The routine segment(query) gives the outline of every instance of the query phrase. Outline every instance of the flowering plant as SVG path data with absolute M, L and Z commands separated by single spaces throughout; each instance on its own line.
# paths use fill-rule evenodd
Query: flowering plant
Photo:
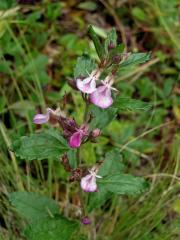
M 42 132 L 33 134 L 28 137 L 22 137 L 14 142 L 12 148 L 16 155 L 22 159 L 31 160 L 35 159 L 39 160 L 46 159 L 61 159 L 61 163 L 68 174 L 70 182 L 76 182 L 79 193 L 80 204 L 76 206 L 76 213 L 73 220 L 63 217 L 59 213 L 59 209 L 56 202 L 33 193 L 23 192 L 15 192 L 10 195 L 11 202 L 20 212 L 24 213 L 23 206 L 18 203 L 24 201 L 28 208 L 28 201 L 36 206 L 35 215 L 31 217 L 25 213 L 30 222 L 24 233 L 28 239 L 39 240 L 46 236 L 46 239 L 71 239 L 74 235 L 74 233 L 79 231 L 80 225 L 91 225 L 92 214 L 93 210 L 101 206 L 115 195 L 135 195 L 144 191 L 148 185 L 143 178 L 124 173 L 123 174 L 124 166 L 120 149 L 110 144 L 110 150 L 102 154 L 103 158 L 99 160 L 90 167 L 86 164 L 81 153 L 81 147 L 89 143 L 98 145 L 98 137 L 102 135 L 105 127 L 114 119 L 118 116 L 121 110 L 149 110 L 150 104 L 134 99 L 122 97 L 118 89 L 119 84 L 118 77 L 120 72 L 131 65 L 143 63 L 149 59 L 150 53 L 124 53 L 124 44 L 117 44 L 117 35 L 114 29 L 108 34 L 103 45 L 91 26 L 89 28 L 89 34 L 93 41 L 99 58 L 97 63 L 86 54 L 78 58 L 74 71 L 74 79 L 68 82 L 77 93 L 82 95 L 82 99 L 85 103 L 84 116 L 83 120 L 80 124 L 72 117 L 70 117 L 66 109 L 58 109 L 54 110 L 48 107 L 44 113 L 39 113 L 34 116 L 33 120 L 34 124 L 39 125 L 48 123 L 54 127 Z M 79 239 L 84 233 L 80 231 Z M 73 216 L 70 213 L 67 217 Z M 60 126 L 60 131 L 56 128 Z M 76 221 L 80 220 L 81 224 Z M 58 234 L 62 234 L 60 238 Z

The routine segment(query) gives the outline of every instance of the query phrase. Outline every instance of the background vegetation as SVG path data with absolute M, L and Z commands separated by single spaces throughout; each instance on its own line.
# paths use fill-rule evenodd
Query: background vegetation
M 87 35 L 87 28 L 90 23 L 94 26 L 98 35 L 103 38 L 111 28 L 115 27 L 118 32 L 118 39 L 125 44 L 127 52 L 146 51 L 152 51 L 151 60 L 143 65 L 133 67 L 129 70 L 121 72 L 118 83 L 122 96 L 140 99 L 153 103 L 153 108 L 149 113 L 121 113 L 118 119 L 111 123 L 100 138 L 98 147 L 92 144 L 83 149 L 83 160 L 89 165 L 93 164 L 103 156 L 104 149 L 108 149 L 116 142 L 117 147 L 122 150 L 123 157 L 128 167 L 128 171 L 144 177 L 150 182 L 149 191 L 136 198 L 115 197 L 96 211 L 96 227 L 99 234 L 97 239 L 114 240 L 124 239 L 137 240 L 174 240 L 180 238 L 180 201 L 179 197 L 180 163 L 180 135 L 178 131 L 178 126 L 180 122 L 180 84 L 180 43 L 179 39 L 180 35 L 180 1 L 170 0 L 114 0 L 86 1 L 70 0 L 66 1 L 38 0 L 0 0 L 0 7 L 0 159 L 0 239 L 7 240 L 23 239 L 20 233 L 25 223 L 19 215 L 13 209 L 8 200 L 8 193 L 23 190 L 38 192 L 56 199 L 59 203 L 61 211 L 68 215 L 72 210 L 72 206 L 79 206 L 79 197 L 76 191 L 70 196 L 66 173 L 59 163 L 50 160 L 26 162 L 16 158 L 10 148 L 12 142 L 19 137 L 39 130 L 32 122 L 33 115 L 47 106 L 64 108 L 64 103 L 70 113 L 80 122 L 83 117 L 84 105 L 79 95 L 69 87 L 67 80 L 73 78 L 73 69 L 78 56 L 85 52 L 97 59 L 93 45 Z

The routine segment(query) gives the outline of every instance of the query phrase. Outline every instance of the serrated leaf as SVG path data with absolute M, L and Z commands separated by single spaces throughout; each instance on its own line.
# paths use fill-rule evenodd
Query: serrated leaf
M 112 197 L 112 193 L 108 192 L 103 186 L 98 186 L 98 191 L 93 193 L 89 193 L 89 201 L 88 203 L 87 210 L 89 213 L 94 209 L 98 208 L 103 205 L 106 201 Z
M 104 48 L 99 39 L 96 33 L 91 25 L 90 24 L 88 31 L 89 34 L 93 42 L 98 55 L 100 59 L 103 59 L 105 56 L 105 52 Z
M 70 240 L 73 234 L 79 230 L 79 225 L 77 222 L 69 220 L 61 216 L 57 216 L 53 218 L 47 218 L 39 220 L 34 222 L 26 228 L 24 233 L 27 239 L 28 240 Z
M 103 187 L 108 191 L 118 195 L 136 195 L 141 193 L 147 188 L 147 184 L 145 180 L 144 179 L 139 177 L 135 177 L 131 175 L 125 174 L 112 174 L 114 175 L 109 175 L 99 180 L 99 184 Z
M 104 42 L 105 46 L 105 52 L 108 53 L 108 47 L 110 43 L 113 44 L 114 49 L 117 45 L 117 36 L 115 28 L 113 28 L 108 34 L 106 39 L 105 40 L 105 44 Z
M 108 175 L 111 174 L 111 175 L 119 173 L 124 169 L 124 166 L 122 162 L 122 157 L 118 149 L 113 149 L 106 154 L 105 159 L 101 166 L 99 172 L 98 170 L 98 175 L 102 176 L 103 178 Z M 90 213 L 93 209 L 98 208 L 103 205 L 106 201 L 112 197 L 112 193 L 107 190 L 104 186 L 99 184 L 98 187 L 98 191 L 95 193 L 90 193 L 89 196 L 89 201 L 88 206 L 87 208 Z
M 87 77 L 89 73 L 90 74 L 96 67 L 96 65 L 94 61 L 87 55 L 84 55 L 80 57 L 77 60 L 76 67 L 75 65 L 74 72 L 74 76 L 75 78 L 82 77 Z
M 119 97 L 116 99 L 115 100 L 113 106 L 114 107 L 121 111 L 122 109 L 122 111 L 126 110 L 131 111 L 145 111 L 149 110 L 152 106 L 150 103 L 142 102 L 144 101 L 129 98 Z
M 59 208 L 57 203 L 53 200 L 39 194 L 31 192 L 14 192 L 9 194 L 9 199 L 11 203 L 22 216 L 31 221 L 37 220 L 48 217 L 48 216 L 56 214 L 59 212 Z
M 122 172 L 122 171 L 124 168 L 124 164 L 122 162 L 122 155 L 121 155 L 119 150 L 118 149 L 114 149 L 106 153 L 106 154 L 104 162 L 102 164 L 98 173 L 101 176 L 105 176 L 111 174 L 116 174 Z
M 101 109 L 93 105 L 92 106 L 91 104 L 90 111 L 92 114 L 93 118 L 91 122 L 90 126 L 92 129 L 95 128 L 99 128 L 101 129 L 105 127 L 115 118 L 117 113 L 117 109 L 112 107 L 109 108 L 104 110 L 105 109 Z
M 120 62 L 120 66 L 119 64 L 120 68 L 119 70 L 121 70 L 121 68 L 129 66 L 143 63 L 149 60 L 150 58 L 151 53 L 149 52 L 145 53 L 133 53 L 128 56 L 128 58 L 121 63 Z
M 60 135 L 60 133 L 53 129 L 41 133 L 33 134 L 29 137 L 25 136 L 15 141 L 11 149 L 15 152 L 16 156 L 20 157 L 22 159 L 31 160 L 36 159 L 40 160 L 50 158 L 59 158 L 61 154 L 69 150 L 66 140 Z

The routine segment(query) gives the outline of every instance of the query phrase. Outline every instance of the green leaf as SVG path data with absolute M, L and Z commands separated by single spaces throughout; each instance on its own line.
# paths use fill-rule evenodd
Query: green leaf
M 104 44 L 105 44 L 105 50 L 107 54 L 108 52 L 108 47 L 110 43 L 113 44 L 114 48 L 117 46 L 117 36 L 115 28 L 113 28 L 108 34 Z
M 99 187 L 98 185 L 98 190 L 97 192 L 89 193 L 89 200 L 87 208 L 87 210 L 89 213 L 94 209 L 98 208 L 104 204 L 108 199 L 112 198 L 112 193 L 108 192 L 104 187 L 100 185 Z
M 150 58 L 151 53 L 149 52 L 145 53 L 133 53 L 128 56 L 128 58 L 121 63 L 120 62 L 120 66 L 119 64 L 120 68 L 119 70 L 121 70 L 121 68 L 129 66 L 143 63 L 149 60 Z
M 124 44 L 119 44 L 119 45 L 115 47 L 115 48 L 111 50 L 109 54 L 110 56 L 111 59 L 113 56 L 121 55 L 123 53 L 125 46 Z
M 122 171 L 124 168 L 124 164 L 122 162 L 122 157 L 119 150 L 118 149 L 114 149 L 106 153 L 106 154 L 104 162 L 102 164 L 98 173 L 101 176 L 105 176 L 111 174 L 116 174 L 122 172 Z
M 139 177 L 135 177 L 131 175 L 125 174 L 114 174 L 112 175 L 108 175 L 108 176 L 103 178 L 98 181 L 101 186 L 102 187 L 103 187 L 108 191 L 115 194 L 120 195 L 125 195 L 123 194 L 130 195 L 136 195 L 142 193 L 147 187 L 147 183 L 144 179 Z
M 87 1 L 83 2 L 79 4 L 78 3 L 78 8 L 86 10 L 92 11 L 96 10 L 97 6 L 97 4 L 95 2 L 91 1 Z
M 109 107 L 111 108 L 105 109 L 106 110 L 100 108 L 93 105 L 91 105 L 90 110 L 90 111 L 92 114 L 93 118 L 91 122 L 90 126 L 93 130 L 93 128 L 98 128 L 102 129 L 108 125 L 116 116 L 117 112 L 117 109 L 115 108 Z
M 76 157 L 77 149 L 70 149 L 67 153 L 69 163 L 72 169 L 76 169 L 77 167 L 77 158 Z
M 66 140 L 61 136 L 59 132 L 53 129 L 52 129 L 42 133 L 32 134 L 30 137 L 24 136 L 14 142 L 12 149 L 15 152 L 16 156 L 21 157 L 19 158 L 24 159 L 31 160 L 36 159 L 40 160 L 50 158 L 55 158 L 59 159 L 60 155 L 69 150 Z
M 84 55 L 80 57 L 77 60 L 76 67 L 75 65 L 74 72 L 74 77 L 76 78 L 81 76 L 82 77 L 87 77 L 89 73 L 90 74 L 96 67 L 96 65 L 94 61 L 87 55 Z
M 132 15 L 136 18 L 141 21 L 145 21 L 147 18 L 146 17 L 146 13 L 141 9 L 143 8 L 135 7 L 132 9 Z
M 24 233 L 27 238 L 27 240 L 69 240 L 72 238 L 73 234 L 79 230 L 79 225 L 77 222 L 69 220 L 63 217 L 58 215 L 57 217 L 51 218 L 40 219 L 39 221 L 35 221 L 30 225 L 26 228 Z
M 114 149 L 106 153 L 106 154 L 104 162 L 102 164 L 98 173 L 98 175 L 102 176 L 103 178 L 107 175 L 111 174 L 111 175 L 119 173 L 124 169 L 124 166 L 122 162 L 122 157 L 118 149 Z M 104 186 L 99 184 L 98 187 L 98 191 L 95 193 L 90 193 L 89 196 L 89 201 L 88 206 L 87 208 L 90 213 L 93 209 L 98 208 L 104 204 L 108 199 L 112 198 L 112 193 L 107 190 Z
M 119 97 L 114 101 L 113 107 L 117 108 L 120 111 L 125 111 L 123 110 L 128 111 L 126 110 L 131 111 L 145 111 L 149 110 L 152 106 L 150 103 L 142 102 L 144 101 L 129 98 Z
M 91 38 L 93 42 L 98 55 L 100 59 L 103 59 L 105 57 L 105 53 L 104 48 L 99 39 L 92 26 L 90 24 L 88 31 Z
M 15 7 L 17 5 L 17 1 L 13 0 L 7 0 L 5 1 L 0 1 L 0 10 L 6 10 L 10 8 Z
M 82 145 L 81 150 L 81 157 L 84 159 L 88 166 L 90 165 L 94 165 L 96 162 L 96 158 L 95 145 L 89 142 L 86 142 L 88 143 Z
M 55 201 L 44 196 L 42 196 L 36 193 L 30 192 L 14 192 L 9 194 L 9 199 L 11 203 L 21 215 L 27 219 L 32 221 L 37 220 L 51 216 L 58 213 L 59 211 L 59 207 L 57 203 Z

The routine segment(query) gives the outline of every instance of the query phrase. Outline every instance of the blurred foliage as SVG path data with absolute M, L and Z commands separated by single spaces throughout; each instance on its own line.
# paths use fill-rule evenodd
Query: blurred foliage
M 67 174 L 57 161 L 30 162 L 22 161 L 9 150 L 12 143 L 19 137 L 39 130 L 32 122 L 32 118 L 35 112 L 44 110 L 46 106 L 58 107 L 67 113 L 73 116 L 81 123 L 85 106 L 77 92 L 69 87 L 67 81 L 72 79 L 77 57 L 88 54 L 94 59 L 98 60 L 94 47 L 87 34 L 88 25 L 92 24 L 99 37 L 100 41 L 115 27 L 119 44 L 123 42 L 126 52 L 151 52 L 151 60 L 139 66 L 133 65 L 130 69 L 122 68 L 117 79 L 117 85 L 123 98 L 131 98 L 151 102 L 153 108 L 148 112 L 118 112 L 118 119 L 113 121 L 109 125 L 109 116 L 113 119 L 116 113 L 112 108 L 108 118 L 104 112 L 92 106 L 92 112 L 98 116 L 100 120 L 94 120 L 93 125 L 99 127 L 106 126 L 103 136 L 98 139 L 99 145 L 84 145 L 81 158 L 90 166 L 104 157 L 104 152 L 110 150 L 114 145 L 120 150 L 123 160 L 128 166 L 128 172 L 134 172 L 148 179 L 150 183 L 150 190 L 139 197 L 131 199 L 115 196 L 111 202 L 107 193 L 106 200 L 101 208 L 97 207 L 94 220 L 98 230 L 98 240 L 114 240 L 121 239 L 142 240 L 179 239 L 180 235 L 179 206 L 178 192 L 179 186 L 180 136 L 178 127 L 180 123 L 180 73 L 180 23 L 179 18 L 180 4 L 179 0 L 128 0 L 123 1 L 110 0 L 90 1 L 70 0 L 66 1 L 2 0 L 0 4 L 0 112 L 1 116 L 0 131 L 0 238 L 9 240 L 24 239 L 20 232 L 24 225 L 24 221 L 11 207 L 7 197 L 10 192 L 26 190 L 45 194 L 59 201 L 62 213 L 75 215 L 79 200 L 78 194 L 72 185 L 73 195 L 68 197 Z M 81 239 L 86 235 L 86 227 Z M 88 211 L 92 211 L 90 203 Z M 69 208 L 65 209 L 68 201 Z

